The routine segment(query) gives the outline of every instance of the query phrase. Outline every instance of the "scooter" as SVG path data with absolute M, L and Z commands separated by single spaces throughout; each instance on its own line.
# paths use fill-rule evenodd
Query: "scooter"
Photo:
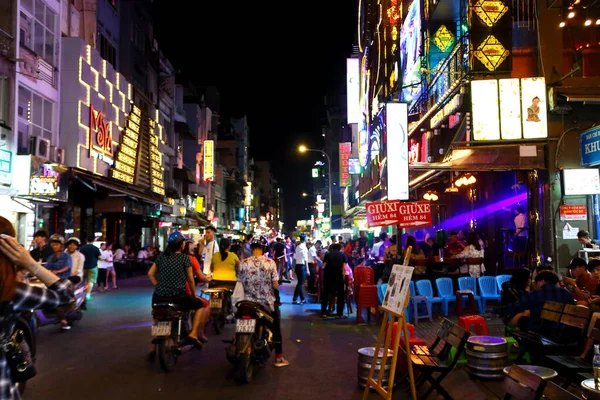
M 250 383 L 253 377 L 255 366 L 261 366 L 265 364 L 270 357 L 273 350 L 278 343 L 273 341 L 273 337 L 272 328 L 274 320 L 271 312 L 258 303 L 250 301 L 241 301 L 236 304 L 237 311 L 235 315 L 236 321 L 236 331 L 234 340 L 228 342 L 232 344 L 226 350 L 226 357 L 228 361 L 234 365 L 234 379 L 239 383 Z M 279 291 L 275 289 L 276 302 L 279 304 Z
M 214 330 L 217 335 L 221 334 L 223 332 L 226 323 L 233 320 L 232 315 L 232 310 L 231 297 L 233 292 L 229 288 L 221 287 L 216 287 L 203 290 L 203 294 L 208 294 L 210 298 L 210 306 L 211 318 Z
M 185 339 L 190 331 L 193 318 L 193 312 L 184 312 L 179 305 L 168 302 L 155 302 L 152 306 L 152 313 L 154 320 L 152 328 L 153 344 L 156 345 L 156 354 L 158 357 L 159 363 L 164 371 L 168 372 L 173 370 L 180 355 L 185 351 L 194 347 L 185 343 Z
M 83 316 L 83 312 L 87 309 L 85 295 L 86 295 L 85 286 L 80 277 L 76 276 L 73 276 L 68 278 L 72 283 L 74 287 L 74 295 L 75 301 L 67 306 L 66 318 L 70 325 L 73 325 L 75 321 L 81 320 Z M 60 324 L 60 320 L 57 315 L 55 309 L 38 309 L 33 312 L 35 320 L 36 327 L 40 327 L 55 324 Z M 35 277 L 30 277 L 28 280 L 31 286 L 46 287 L 40 280 Z

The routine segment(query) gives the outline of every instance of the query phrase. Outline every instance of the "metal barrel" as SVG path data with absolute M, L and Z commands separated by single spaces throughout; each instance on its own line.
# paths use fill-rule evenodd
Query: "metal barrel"
M 367 381 L 373 361 L 375 350 L 374 346 L 358 349 L 358 375 L 357 373 L 359 387 L 365 388 Z M 388 354 L 385 366 L 381 365 L 383 354 L 383 349 L 380 349 L 376 362 L 373 378 L 376 382 L 379 378 L 379 374 L 383 368 L 383 373 L 382 386 L 387 389 L 389 386 L 389 379 L 393 355 L 393 351 L 388 349 Z
M 467 370 L 473 376 L 486 379 L 504 379 L 503 369 L 508 365 L 508 347 L 507 342 L 504 338 L 487 336 L 473 336 L 468 339 L 466 347 Z

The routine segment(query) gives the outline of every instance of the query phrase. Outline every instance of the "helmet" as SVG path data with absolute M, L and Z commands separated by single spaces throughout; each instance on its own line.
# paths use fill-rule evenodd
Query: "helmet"
M 305 241 L 307 237 L 307 235 L 305 234 L 300 234 L 300 239 L 301 241 Z
M 181 232 L 177 231 L 171 233 L 168 238 L 168 243 L 171 243 L 182 242 L 187 239 L 186 238 Z
M 60 243 L 64 245 L 65 241 L 64 237 L 60 235 L 56 234 L 54 234 L 50 237 L 49 241 L 52 243 L 52 242 L 56 242 Z
M 78 247 L 81 246 L 81 242 L 79 238 L 75 237 L 72 237 L 68 239 L 66 243 L 68 245 L 72 242 L 76 244 Z

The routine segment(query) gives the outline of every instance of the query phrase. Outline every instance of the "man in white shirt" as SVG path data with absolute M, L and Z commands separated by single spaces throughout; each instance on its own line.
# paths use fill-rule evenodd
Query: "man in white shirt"
M 302 287 L 304 282 L 305 277 L 310 275 L 308 264 L 308 249 L 306 245 L 306 235 L 301 233 L 300 238 L 300 242 L 296 246 L 294 257 L 295 261 L 295 270 L 297 277 L 297 284 L 294 292 L 293 299 L 293 304 L 302 304 L 306 303 Z M 301 299 L 297 301 L 298 297 Z
M 316 294 L 316 277 L 318 276 L 317 269 L 317 260 L 318 256 L 316 247 L 309 241 L 307 245 L 308 249 L 308 268 L 309 272 L 308 279 L 308 290 L 310 294 Z
M 374 259 L 376 263 L 379 259 L 379 256 L 380 248 L 383 244 L 383 240 L 382 242 L 379 237 L 375 237 L 374 240 L 374 244 L 369 254 L 370 254 L 373 259 Z
M 81 278 L 83 283 L 83 267 L 85 260 L 85 256 L 79 252 L 79 248 L 81 243 L 79 239 L 75 237 L 71 237 L 66 244 L 68 248 L 64 251 L 71 256 L 72 264 L 71 272 L 71 276 L 77 276 Z
M 220 252 L 219 247 L 214 238 L 216 232 L 216 228 L 213 226 L 208 226 L 205 231 L 206 244 L 202 252 L 203 268 L 203 272 L 206 276 L 211 275 L 211 266 L 212 258 L 214 254 Z
M 516 215 L 514 219 L 515 229 L 514 247 L 514 251 L 522 252 L 526 251 L 528 231 L 526 226 L 527 224 L 527 218 L 524 213 L 524 206 L 520 206 L 515 209 Z

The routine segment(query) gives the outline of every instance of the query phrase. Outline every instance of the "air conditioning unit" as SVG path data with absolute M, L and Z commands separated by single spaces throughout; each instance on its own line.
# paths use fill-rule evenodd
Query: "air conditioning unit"
M 50 161 L 59 164 L 65 164 L 65 149 L 54 146 L 51 146 L 51 154 Z
M 37 136 L 32 136 L 30 139 L 30 145 L 29 150 L 30 154 L 43 159 L 48 160 L 50 159 L 50 141 L 41 137 Z

